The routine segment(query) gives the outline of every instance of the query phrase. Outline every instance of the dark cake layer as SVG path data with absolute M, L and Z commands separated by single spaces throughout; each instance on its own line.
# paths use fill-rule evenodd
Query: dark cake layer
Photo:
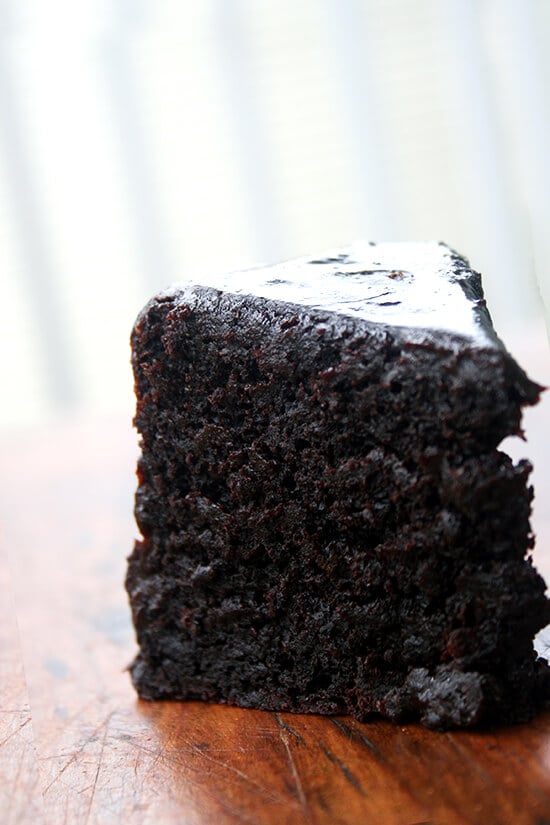
M 529 463 L 514 465 L 497 447 L 505 436 L 519 431 L 522 404 L 535 403 L 541 389 L 527 378 L 495 337 L 483 307 L 477 275 L 469 282 L 460 258 L 465 301 L 474 303 L 482 324 L 477 338 L 443 330 L 408 329 L 330 310 L 198 287 L 174 290 L 153 300 L 139 318 L 133 333 L 133 357 L 138 405 L 136 424 L 143 438 L 135 516 L 143 536 L 130 559 L 127 582 L 141 652 L 131 670 L 135 684 L 143 698 L 195 698 L 261 708 L 327 713 L 348 712 L 362 720 L 374 712 L 394 718 L 416 718 L 436 727 L 527 718 L 548 694 L 548 666 L 533 653 L 532 637 L 550 618 L 544 583 L 525 554 L 531 546 Z

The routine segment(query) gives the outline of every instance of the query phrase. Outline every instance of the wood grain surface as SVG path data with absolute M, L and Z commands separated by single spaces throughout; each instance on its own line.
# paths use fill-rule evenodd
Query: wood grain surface
M 43 823 L 42 801 L 37 758 L 33 734 L 33 729 L 16 618 L 11 577 L 6 555 L 0 546 L 0 822 L 5 825 L 29 821 Z
M 126 668 L 136 651 L 123 584 L 125 561 L 135 534 L 132 512 L 136 439 L 127 420 L 106 419 L 68 423 L 1 444 L 2 477 L 0 481 L 0 823 L 94 825 L 117 823 L 156 825 L 302 825 L 351 825 L 367 823 L 378 825 L 550 825 L 550 713 L 542 713 L 530 724 L 488 731 L 432 732 L 415 725 L 399 726 L 377 721 L 362 725 L 350 719 L 270 713 L 194 703 L 145 703 L 136 699 Z M 548 577 L 550 573 L 550 534 L 545 506 L 550 488 L 550 462 L 545 428 L 550 404 L 548 398 L 525 420 L 530 443 L 518 449 L 537 461 L 535 527 L 540 537 L 534 560 Z

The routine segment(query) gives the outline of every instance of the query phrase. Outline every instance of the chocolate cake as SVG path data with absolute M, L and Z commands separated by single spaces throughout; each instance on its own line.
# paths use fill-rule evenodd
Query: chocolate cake
M 181 284 L 154 297 L 138 317 L 132 337 L 137 409 L 135 422 L 142 439 L 135 512 L 141 535 L 129 560 L 127 584 L 140 651 L 130 670 L 138 693 L 145 699 L 195 699 L 272 710 L 352 715 L 362 721 L 373 714 L 442 728 L 528 719 L 549 696 L 549 668 L 533 651 L 533 635 L 550 620 L 545 585 L 531 561 L 529 462 L 512 460 L 497 448 L 506 435 L 520 434 L 521 406 L 537 403 L 542 388 L 529 379 L 497 338 L 484 302 L 480 277 L 457 253 L 440 243 L 357 244 L 337 254 L 221 277 L 205 285 Z

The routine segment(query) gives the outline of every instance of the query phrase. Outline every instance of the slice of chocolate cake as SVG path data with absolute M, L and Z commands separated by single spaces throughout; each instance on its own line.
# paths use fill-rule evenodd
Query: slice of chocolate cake
M 532 636 L 550 620 L 544 584 L 531 563 L 529 462 L 514 463 L 497 447 L 505 436 L 520 433 L 521 406 L 536 403 L 541 387 L 529 380 L 495 335 L 483 298 L 480 278 L 464 259 L 442 244 L 358 244 L 336 255 L 226 276 L 206 286 L 180 285 L 156 296 L 139 315 L 132 336 L 137 405 L 135 422 L 143 440 L 135 514 L 142 534 L 129 561 L 127 583 L 140 650 L 131 670 L 138 693 L 145 699 L 198 699 L 264 709 L 352 715 L 361 720 L 374 713 L 398 720 L 419 719 L 428 726 L 443 727 L 526 720 L 549 694 L 548 665 L 533 652 Z

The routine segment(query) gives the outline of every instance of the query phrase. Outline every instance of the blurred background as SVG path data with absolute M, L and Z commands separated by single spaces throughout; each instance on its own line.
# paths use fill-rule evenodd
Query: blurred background
M 136 314 L 152 293 L 183 277 L 206 280 L 210 272 L 242 268 L 321 251 L 357 238 L 377 240 L 443 240 L 466 255 L 481 273 L 496 327 L 516 355 L 546 346 L 543 306 L 550 306 L 550 93 L 550 0 L 153 0 L 0 0 L 0 430 L 12 432 L 82 413 L 133 413 L 128 337 Z

